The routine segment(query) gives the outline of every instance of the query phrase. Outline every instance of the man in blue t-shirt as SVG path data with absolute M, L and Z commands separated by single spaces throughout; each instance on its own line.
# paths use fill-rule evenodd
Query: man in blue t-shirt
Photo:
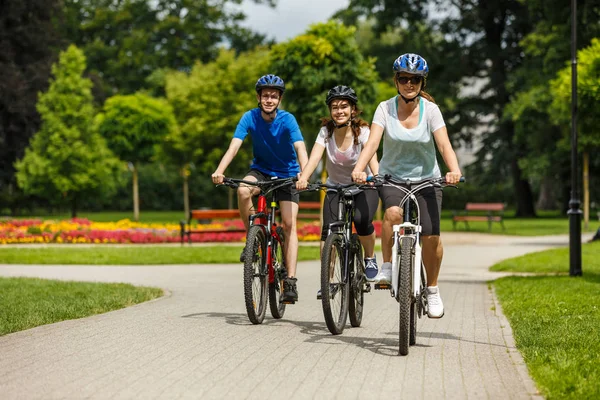
M 302 134 L 295 118 L 291 113 L 278 109 L 282 99 L 285 88 L 283 80 L 277 76 L 270 74 L 261 77 L 256 84 L 258 107 L 245 113 L 239 122 L 230 145 L 212 176 L 212 181 L 216 184 L 222 183 L 225 171 L 239 150 L 245 137 L 250 133 L 254 157 L 250 170 L 243 179 L 250 181 L 263 181 L 275 176 L 279 178 L 296 177 L 307 163 L 308 157 Z M 298 192 L 293 187 L 284 187 L 277 192 L 285 238 L 285 257 L 288 275 L 284 282 L 284 291 L 281 300 L 287 303 L 294 303 L 298 298 L 295 275 L 298 249 L 298 241 L 296 225 L 299 197 Z M 258 189 L 250 186 L 241 186 L 238 190 L 238 206 L 243 221 L 248 231 L 250 211 L 253 207 L 252 198 L 260 193 Z

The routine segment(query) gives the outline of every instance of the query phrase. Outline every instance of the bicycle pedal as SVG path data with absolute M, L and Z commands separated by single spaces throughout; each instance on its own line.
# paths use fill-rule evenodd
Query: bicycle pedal
M 282 304 L 287 304 L 285 305 L 293 304 L 291 305 L 295 304 L 295 301 L 291 301 L 287 300 L 285 301 L 281 301 Z
M 322 298 L 321 294 L 318 294 L 317 296 L 317 300 L 322 300 Z
M 371 289 L 371 285 L 368 283 L 364 286 L 363 291 L 363 293 L 370 293 Z
M 376 283 L 374 286 L 376 290 L 387 290 L 391 289 L 391 284 L 385 283 Z

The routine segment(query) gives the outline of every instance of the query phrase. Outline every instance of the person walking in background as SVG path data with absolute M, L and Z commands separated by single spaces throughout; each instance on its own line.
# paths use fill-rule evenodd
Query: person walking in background
M 327 94 L 326 101 L 330 114 L 330 118 L 322 118 L 322 125 L 312 150 L 307 164 L 300 176 L 296 185 L 298 190 L 305 189 L 312 174 L 325 153 L 326 157 L 326 169 L 328 176 L 327 183 L 334 184 L 349 184 L 353 182 L 351 174 L 355 166 L 361 152 L 369 137 L 370 132 L 368 123 L 358 117 L 361 112 L 357 107 L 358 97 L 354 90 L 348 86 L 338 85 L 331 89 Z M 365 254 L 365 275 L 370 281 L 378 275 L 378 268 L 374 252 L 375 248 L 375 230 L 373 224 L 373 218 L 378 206 L 378 194 L 376 190 L 370 190 L 366 189 L 355 195 L 354 200 L 355 207 L 354 224 Z M 323 207 L 323 221 L 321 233 L 321 250 L 328 233 L 328 228 L 330 223 L 337 221 L 339 194 L 335 191 L 327 191 Z M 376 154 L 371 157 L 363 171 L 368 175 L 377 174 L 379 167 Z
M 283 178 L 296 177 L 307 163 L 308 157 L 302 134 L 295 118 L 291 113 L 279 109 L 285 90 L 284 81 L 276 75 L 268 74 L 259 78 L 255 86 L 258 107 L 248 111 L 240 119 L 229 147 L 212 176 L 213 183 L 222 184 L 225 171 L 239 150 L 248 133 L 252 137 L 253 160 L 249 171 L 243 179 L 249 181 L 263 181 L 273 177 Z M 283 228 L 286 238 L 284 251 L 288 277 L 284 280 L 284 290 L 281 301 L 293 303 L 298 300 L 296 269 L 298 251 L 297 220 L 299 196 L 295 188 L 290 186 L 278 189 L 277 193 Z M 241 217 L 247 230 L 249 229 L 249 216 L 253 207 L 252 198 L 260 193 L 258 188 L 242 185 L 238 189 L 238 205 Z
M 380 142 L 383 137 L 383 154 L 381 160 L 379 174 L 388 174 L 397 179 L 402 180 L 420 181 L 425 179 L 442 177 L 436 156 L 436 146 L 449 170 L 445 177 L 449 184 L 458 184 L 461 174 L 456 155 L 452 147 L 441 112 L 431 96 L 424 91 L 429 70 L 426 60 L 420 55 L 409 53 L 400 56 L 393 62 L 394 82 L 399 95 L 380 103 L 375 112 L 371 127 L 371 135 L 352 173 L 353 180 L 358 183 L 365 183 L 366 175 L 363 170 L 377 150 Z M 438 188 L 430 188 L 417 194 L 417 199 L 421 213 L 423 260 L 428 278 L 427 298 L 428 302 L 428 317 L 433 318 L 441 318 L 444 314 L 444 308 L 437 282 L 443 254 L 443 247 L 440 238 L 440 224 L 442 197 L 442 190 Z M 385 185 L 379 190 L 385 212 L 382 228 L 382 243 L 383 265 L 378 279 L 391 281 L 392 237 L 392 226 L 402 222 L 402 210 L 399 205 L 404 195 L 401 190 L 392 186 Z

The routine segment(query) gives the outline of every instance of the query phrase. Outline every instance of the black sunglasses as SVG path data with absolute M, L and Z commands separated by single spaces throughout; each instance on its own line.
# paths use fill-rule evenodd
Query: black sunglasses
M 416 85 L 422 82 L 423 78 L 420 76 L 407 77 L 405 76 L 398 76 L 397 79 L 398 83 L 402 84 L 402 85 L 406 84 L 410 81 L 411 84 Z

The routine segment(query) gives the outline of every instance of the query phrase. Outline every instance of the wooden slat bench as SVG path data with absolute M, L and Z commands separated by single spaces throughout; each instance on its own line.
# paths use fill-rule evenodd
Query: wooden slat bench
M 503 203 L 466 203 L 464 212 L 454 212 L 453 219 L 453 227 L 455 231 L 457 222 L 464 222 L 467 229 L 469 229 L 468 221 L 481 221 L 488 222 L 488 227 L 491 232 L 493 222 L 498 222 L 501 224 L 503 231 L 505 228 L 503 221 L 503 215 L 505 207 Z M 486 215 L 469 215 L 470 212 L 475 212 L 477 213 L 486 212 Z
M 191 242 L 191 234 L 212 233 L 245 232 L 245 228 L 226 228 L 204 229 L 192 229 L 191 222 L 195 220 L 202 224 L 209 224 L 218 219 L 224 220 L 240 219 L 240 213 L 238 209 L 206 209 L 202 210 L 192 210 L 186 221 L 180 221 L 180 231 L 181 243 L 183 244 L 186 237 L 189 244 Z M 300 210 L 318 210 L 319 212 L 313 213 L 298 213 L 298 219 L 305 219 L 312 220 L 320 218 L 320 211 L 321 206 L 319 202 L 300 202 L 299 205 Z

